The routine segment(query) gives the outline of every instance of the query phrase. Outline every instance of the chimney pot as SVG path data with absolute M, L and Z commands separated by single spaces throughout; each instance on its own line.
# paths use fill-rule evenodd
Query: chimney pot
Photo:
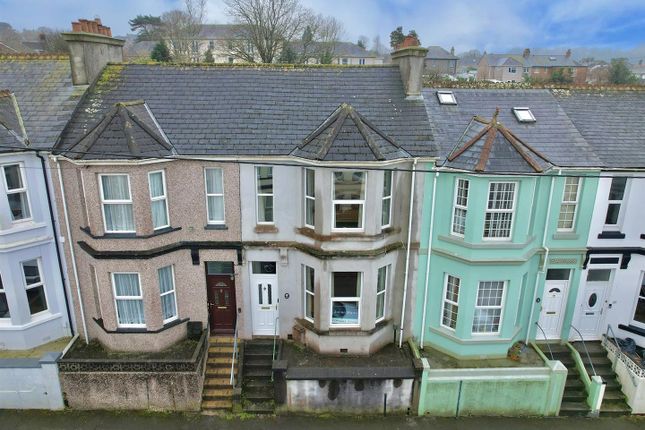
M 81 31 L 84 32 L 90 32 L 88 24 L 86 20 L 79 20 L 81 27 Z
M 98 24 L 94 21 L 89 21 L 88 23 L 90 28 L 90 32 L 96 34 L 99 32 L 98 29 Z
M 97 17 L 93 20 L 100 26 L 102 24 L 101 19 L 98 17 Z
M 529 57 L 531 52 L 529 48 L 525 48 L 527 49 L 524 49 L 523 54 L 522 54 L 524 58 L 528 58 Z
M 75 32 L 80 32 L 82 31 L 81 24 L 80 22 L 72 22 L 72 31 Z
M 572 53 L 571 49 L 568 49 L 565 54 L 566 59 L 567 58 L 570 58 L 572 54 Z

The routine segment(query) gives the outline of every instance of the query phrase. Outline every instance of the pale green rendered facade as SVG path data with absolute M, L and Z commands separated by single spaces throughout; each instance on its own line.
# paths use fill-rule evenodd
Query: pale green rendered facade
M 517 341 L 544 339 L 536 324 L 539 319 L 547 269 L 569 269 L 569 286 L 560 334 L 561 339 L 568 339 L 571 321 L 573 315 L 597 186 L 597 171 L 589 170 L 552 168 L 538 175 L 501 175 L 475 174 L 439 168 L 437 173 L 427 173 L 425 179 L 415 309 L 413 323 L 414 338 L 422 346 L 426 345 L 460 359 L 505 357 L 509 348 Z M 514 183 L 514 200 L 510 239 L 484 238 L 484 228 L 490 182 Z M 488 281 L 504 281 L 500 320 L 489 333 L 472 333 L 479 283 Z M 569 231 L 558 230 L 558 222 L 563 196 L 566 175 L 586 176 L 580 181 L 573 229 Z M 468 180 L 468 194 L 463 235 L 453 233 L 453 214 L 457 179 Z M 459 278 L 456 321 L 447 325 L 444 316 L 447 275 Z M 433 220 L 430 267 L 427 273 L 428 238 Z M 432 190 L 437 189 L 433 200 Z

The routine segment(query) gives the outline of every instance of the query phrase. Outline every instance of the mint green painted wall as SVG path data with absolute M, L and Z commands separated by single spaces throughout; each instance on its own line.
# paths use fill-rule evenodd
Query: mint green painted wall
M 571 272 L 569 294 L 563 326 L 562 338 L 568 337 L 568 328 L 573 315 L 597 185 L 597 172 L 587 172 L 591 176 L 583 180 L 578 201 L 575 230 L 570 233 L 557 233 L 557 224 L 564 188 L 565 177 L 528 176 L 524 177 L 509 176 L 499 177 L 442 171 L 437 178 L 433 236 L 427 302 L 423 301 L 426 276 L 427 249 L 434 173 L 427 173 L 424 182 L 424 193 L 415 310 L 413 320 L 413 335 L 420 342 L 423 307 L 428 306 L 423 343 L 460 358 L 479 358 L 483 356 L 505 356 L 508 349 L 514 342 L 526 339 L 528 329 L 530 338 L 535 338 L 535 322 L 539 319 L 540 305 L 534 301 L 534 293 L 538 299 L 543 295 L 546 270 L 550 268 L 567 268 Z M 485 212 L 490 181 L 516 182 L 516 199 L 511 240 L 483 240 Z M 495 335 L 475 335 L 471 333 L 478 283 L 492 280 L 507 281 L 500 332 Z M 455 331 L 440 326 L 445 273 L 461 278 L 458 321 Z M 457 177 L 470 180 L 466 230 L 463 239 L 451 234 L 452 210 Z M 547 229 L 546 244 L 549 250 L 544 272 L 540 272 L 547 252 L 541 245 L 545 228 Z M 548 212 L 550 188 L 553 179 L 552 205 Z M 530 324 L 529 319 L 532 307 L 535 313 Z

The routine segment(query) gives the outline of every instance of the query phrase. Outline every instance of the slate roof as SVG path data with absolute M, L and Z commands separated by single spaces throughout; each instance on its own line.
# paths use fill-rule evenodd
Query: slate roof
M 85 153 L 90 152 L 96 154 L 90 158 L 103 158 L 107 159 L 114 158 L 115 154 L 128 157 L 162 157 L 174 154 L 174 150 L 163 133 L 159 128 L 153 114 L 142 100 L 125 103 L 118 103 L 104 116 L 100 122 L 71 147 L 67 157 L 77 159 L 89 158 Z
M 0 58 L 0 88 L 9 90 L 14 93 L 23 119 L 24 126 L 29 137 L 30 147 L 41 149 L 52 147 L 70 117 L 84 87 L 73 88 L 69 60 L 64 57 L 60 59 L 44 59 L 36 57 L 30 59 L 11 56 L 7 58 Z
M 574 124 L 606 166 L 610 167 L 645 168 L 645 91 L 603 90 L 553 90 L 552 93 Z
M 200 29 L 199 36 L 198 34 L 197 39 L 214 40 L 220 40 L 229 39 L 237 36 L 244 26 L 240 24 L 203 24 Z
M 323 161 L 380 161 L 411 157 L 400 146 L 354 109 L 351 105 L 343 103 L 312 133 L 308 136 L 304 140 L 291 154 L 299 157 Z
M 363 48 L 356 44 L 351 42 L 337 42 L 334 48 L 334 57 L 350 57 L 371 58 L 375 58 L 379 56 L 376 53 Z
M 5 152 L 11 152 L 28 148 L 28 142 L 26 133 L 22 124 L 22 120 L 20 117 L 20 112 L 18 107 L 11 92 L 7 90 L 0 90 L 0 151 Z
M 548 159 L 516 136 L 513 132 L 498 121 L 499 109 L 496 109 L 491 120 L 487 120 L 479 116 L 473 118 L 464 132 L 460 140 L 445 161 L 445 166 L 463 170 L 482 172 L 499 172 L 503 171 L 518 173 L 540 173 L 548 169 L 552 166 Z
M 521 54 L 485 54 L 489 65 L 497 67 L 513 65 L 527 67 L 585 67 L 572 58 L 565 55 L 553 55 L 531 54 L 526 58 Z
M 349 103 L 412 156 L 433 156 L 437 155 L 423 101 L 406 100 L 398 67 L 286 67 L 145 65 L 127 64 L 107 67 L 94 86 L 87 92 L 62 135 L 57 149 L 68 149 L 101 120 L 116 103 L 136 99 L 145 100 L 169 140 L 179 154 L 193 155 L 248 156 L 288 155 L 342 103 Z
M 439 46 L 427 46 L 428 52 L 425 58 L 429 59 L 442 60 L 458 60 L 459 58 L 443 48 Z
M 549 90 L 529 89 L 444 89 L 454 93 L 457 105 L 440 105 L 436 93 L 438 89 L 424 88 L 423 94 L 433 136 L 440 149 L 442 158 L 447 157 L 458 143 L 462 140 L 464 132 L 474 116 L 488 116 L 499 107 L 498 121 L 511 130 L 516 137 L 549 160 L 553 165 L 564 167 L 600 167 L 603 163 L 596 155 L 592 148 L 574 126 L 572 122 Z M 515 107 L 529 107 L 536 119 L 535 123 L 520 123 L 511 110 Z M 500 163 L 494 168 L 504 171 L 513 171 L 518 168 L 516 163 Z

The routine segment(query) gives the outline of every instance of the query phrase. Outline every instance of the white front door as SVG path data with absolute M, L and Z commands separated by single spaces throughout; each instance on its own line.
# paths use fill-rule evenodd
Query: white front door
M 277 276 L 274 262 L 252 262 L 252 272 L 250 278 L 250 285 L 253 302 L 253 335 L 258 336 L 272 336 L 276 333 L 278 313 L 278 289 Z
M 560 339 L 569 286 L 569 271 L 564 269 L 548 269 L 543 296 L 541 303 L 541 310 L 539 324 L 544 331 L 544 335 L 539 329 L 536 335 L 536 339 L 541 341 L 545 334 L 547 339 Z
M 577 322 L 576 326 L 585 340 L 596 340 L 600 339 L 603 332 L 602 324 L 604 320 L 605 305 L 607 301 L 610 285 L 611 273 L 611 269 L 590 269 L 587 275 L 587 279 L 580 297 Z

